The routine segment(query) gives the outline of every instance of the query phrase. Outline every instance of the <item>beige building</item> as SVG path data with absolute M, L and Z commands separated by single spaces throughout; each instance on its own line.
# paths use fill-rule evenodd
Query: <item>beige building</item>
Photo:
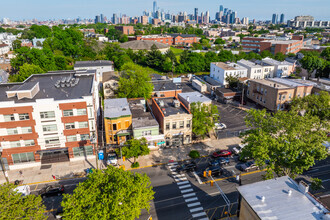
M 248 89 L 246 94 L 249 99 L 266 108 L 272 111 L 276 111 L 285 109 L 287 104 L 295 97 L 303 97 L 307 95 L 310 95 L 313 87 L 313 85 L 309 83 L 302 82 L 298 82 L 294 80 L 285 79 L 281 78 L 276 78 L 272 79 L 260 79 L 250 80 L 248 83 Z

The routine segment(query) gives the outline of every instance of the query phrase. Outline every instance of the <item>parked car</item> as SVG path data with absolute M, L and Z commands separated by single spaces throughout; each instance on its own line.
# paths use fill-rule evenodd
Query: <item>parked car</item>
M 220 130 L 227 128 L 225 124 L 223 123 L 215 123 L 215 129 Z
M 222 168 L 219 166 L 211 166 L 205 169 L 205 170 L 208 176 L 208 172 L 211 171 L 211 176 L 219 176 L 223 174 L 223 168 Z
M 47 186 L 46 186 L 40 190 L 39 195 L 43 198 L 54 196 L 59 196 L 63 194 L 64 192 L 64 186 L 62 185 L 49 185 Z
M 215 166 L 228 165 L 230 162 L 228 158 L 217 158 L 219 159 L 215 159 L 209 162 L 209 166 Z
M 237 155 L 241 153 L 243 149 L 247 144 L 239 144 L 238 146 L 233 148 L 233 153 Z
M 238 165 L 240 170 L 247 172 L 253 169 L 257 169 L 258 171 L 259 167 L 253 162 L 255 161 L 250 161 L 243 164 L 240 164 Z
M 184 163 L 179 165 L 176 167 L 176 171 L 180 173 L 184 171 L 184 172 L 197 170 L 197 166 L 195 162 L 193 161 L 188 161 Z
M 23 186 L 19 186 L 14 189 L 19 193 L 20 193 L 24 196 L 30 195 L 31 193 L 30 186 L 28 185 L 21 185 Z
M 221 151 L 217 151 L 212 154 L 212 155 L 214 158 L 221 157 L 227 157 L 232 155 L 232 152 L 228 150 L 219 150 Z
M 117 159 L 117 155 L 114 153 L 109 153 L 107 159 L 107 165 L 117 165 L 118 161 Z

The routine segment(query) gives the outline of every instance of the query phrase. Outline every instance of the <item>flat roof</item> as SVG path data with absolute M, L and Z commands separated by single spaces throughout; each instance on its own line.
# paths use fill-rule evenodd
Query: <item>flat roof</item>
M 19 83 L 8 83 L 0 84 L 0 101 L 13 101 L 16 103 L 23 103 L 34 102 L 38 99 L 48 99 L 48 98 L 56 100 L 79 99 L 85 96 L 92 96 L 93 81 L 95 70 L 91 70 L 87 71 L 60 71 L 52 72 L 41 74 L 32 75 L 27 79 L 23 82 Z M 16 96 L 8 99 L 6 92 L 9 91 L 17 91 L 28 90 L 34 87 L 38 83 L 39 85 L 39 90 L 36 95 L 32 98 L 25 98 L 18 100 Z M 54 86 L 57 82 L 68 78 L 72 78 L 79 79 L 76 85 L 68 87 L 60 87 L 58 88 Z
M 190 114 L 188 110 L 184 107 L 182 105 L 180 101 L 180 107 L 175 107 L 173 103 L 175 101 L 173 100 L 178 101 L 177 99 L 173 97 L 168 97 L 170 98 L 155 98 L 155 100 L 157 104 L 161 110 L 165 117 L 168 116 L 179 114 Z M 163 103 L 163 107 L 162 105 L 161 103 Z
M 235 68 L 231 66 L 226 64 L 227 63 L 219 62 L 215 62 L 211 64 L 217 65 L 215 66 L 222 68 L 220 69 L 229 70 L 237 70 Z
M 212 85 L 213 86 L 222 86 L 220 82 L 215 80 L 212 78 L 208 76 L 204 76 L 204 81 Z
M 235 68 L 237 70 L 247 70 L 247 68 L 244 68 L 246 67 L 240 65 L 236 63 L 229 63 L 228 65 Z
M 157 126 L 158 127 L 159 125 L 155 118 L 153 116 L 151 112 L 147 112 L 146 109 L 146 103 L 144 99 L 136 99 L 132 100 L 128 100 L 129 106 L 132 113 L 132 125 L 133 129 L 136 128 L 153 127 Z
M 118 98 L 116 99 L 105 99 L 104 102 L 104 117 L 109 118 L 119 118 L 117 117 L 132 115 L 126 98 Z
M 259 83 L 260 84 L 271 87 L 274 87 L 274 84 L 276 84 L 276 87 L 274 88 L 284 89 L 288 89 L 292 88 L 292 87 L 285 84 L 280 83 L 275 81 L 271 81 L 268 79 L 251 79 L 250 81 Z
M 237 61 L 239 65 L 240 64 L 244 66 L 247 66 L 253 68 L 262 68 L 262 66 L 254 62 L 250 62 L 252 61 L 242 59 L 242 60 Z
M 291 44 L 296 43 L 301 41 L 297 40 L 265 40 L 262 42 L 270 42 L 272 44 Z
M 281 78 L 270 78 L 268 79 L 274 82 L 280 83 L 291 87 L 306 86 L 313 86 L 313 84 L 305 82 L 305 84 L 303 80 L 297 80 Z
M 287 220 L 306 219 L 312 219 L 321 220 L 324 215 L 323 212 L 325 208 L 319 204 L 316 200 L 312 201 L 311 198 L 301 192 L 297 183 L 287 176 L 277 178 L 237 187 L 239 192 L 249 205 L 261 219 L 283 219 Z M 291 195 L 289 195 L 289 190 L 291 190 Z M 264 197 L 265 201 L 262 201 L 262 197 Z
M 74 65 L 75 68 L 88 67 L 105 66 L 112 66 L 113 64 L 113 62 L 112 61 L 104 60 L 96 60 L 94 61 L 76 61 Z
M 261 60 L 264 62 L 266 62 L 273 65 L 288 65 L 292 66 L 294 64 L 287 61 L 278 61 L 271 58 L 265 58 Z
M 181 97 L 185 100 L 190 104 L 196 102 L 196 103 L 199 102 L 203 103 L 206 102 L 211 102 L 212 100 L 208 98 L 199 92 L 195 91 L 195 92 L 180 93 L 177 95 Z M 188 100 L 189 98 L 189 102 Z
M 157 81 L 152 81 L 154 87 L 153 91 L 156 92 L 167 91 L 171 91 L 178 90 L 176 91 L 182 90 L 181 84 L 179 83 L 173 83 L 173 81 L 171 80 L 159 80 Z

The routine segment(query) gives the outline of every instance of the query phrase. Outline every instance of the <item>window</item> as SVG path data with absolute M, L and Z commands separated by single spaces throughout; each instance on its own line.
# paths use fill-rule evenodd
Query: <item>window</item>
M 17 147 L 21 147 L 20 141 L 13 141 L 11 142 L 10 143 L 10 147 L 14 148 Z
M 82 156 L 93 155 L 93 147 L 91 146 L 83 146 L 79 147 L 75 147 L 71 149 L 73 149 L 73 155 L 76 157 Z
M 289 95 L 289 99 L 291 99 L 291 92 Z
M 48 144 L 59 144 L 60 142 L 58 137 L 52 137 L 50 138 L 45 138 L 45 143 Z
M 42 119 L 55 118 L 55 112 L 53 111 L 47 111 L 45 112 L 40 112 L 40 118 Z
M 151 134 L 151 130 L 147 130 L 149 131 L 142 131 L 142 136 L 150 136 Z
M 12 157 L 14 164 L 35 161 L 34 155 L 33 152 L 28 152 L 26 153 L 12 154 Z
M 53 131 L 57 131 L 57 125 L 55 124 L 52 124 L 48 125 L 43 125 L 42 128 L 43 126 L 43 131 L 46 132 Z
M 176 129 L 176 122 L 173 122 L 172 125 L 172 129 Z
M 267 89 L 265 89 L 264 92 L 265 96 L 267 93 Z
M 166 123 L 166 130 L 170 130 L 170 123 Z
M 5 122 L 14 121 L 15 121 L 15 118 L 13 114 L 9 114 L 11 115 L 4 115 L 4 118 Z
M 184 121 L 180 121 L 179 124 L 180 128 L 184 128 Z
M 300 93 L 299 92 L 297 96 L 300 97 Z
M 261 88 L 261 94 L 263 94 L 263 88 Z
M 89 134 L 81 134 L 80 136 L 81 140 L 89 140 L 90 139 Z
M 63 110 L 63 113 L 64 117 L 73 116 L 73 110 Z
M 285 95 L 283 95 L 282 98 L 282 100 L 285 100 Z
M 65 125 L 65 129 L 70 130 L 71 129 L 75 129 L 75 123 L 66 123 Z
M 259 86 L 257 86 L 257 90 L 259 93 Z
M 129 126 L 129 121 L 125 121 L 125 127 L 128 128 Z
M 281 101 L 281 97 L 283 96 L 279 95 L 279 101 Z
M 24 114 L 19 114 L 19 120 L 29 120 L 29 114 L 27 113 L 22 113 Z
M 121 130 L 121 122 L 120 122 L 116 125 L 118 126 L 118 130 Z
M 88 122 L 86 121 L 84 122 L 78 122 L 78 127 L 81 128 L 88 128 Z
M 22 134 L 31 133 L 32 133 L 32 127 L 22 127 L 21 130 L 22 130 Z
M 189 128 L 191 127 L 191 121 L 189 119 L 186 124 L 186 127 Z
M 77 141 L 77 136 L 75 135 L 69 135 L 71 136 L 67 136 L 67 142 L 72 142 Z
M 113 124 L 113 131 L 116 131 L 117 129 L 117 124 Z
M 7 131 L 8 136 L 9 135 L 13 135 L 18 134 L 17 128 L 8 128 Z
M 24 140 L 24 145 L 27 146 L 34 146 L 35 144 L 34 140 Z
M 77 115 L 86 115 L 87 113 L 87 112 L 85 108 L 81 109 L 77 109 Z

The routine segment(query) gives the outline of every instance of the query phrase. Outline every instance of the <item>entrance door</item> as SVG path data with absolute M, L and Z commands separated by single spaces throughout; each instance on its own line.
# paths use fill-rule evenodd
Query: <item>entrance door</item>
M 65 150 L 61 150 L 52 152 L 49 152 L 41 153 L 41 164 L 55 163 L 58 162 L 65 162 L 69 161 L 69 156 L 68 151 L 66 148 Z

